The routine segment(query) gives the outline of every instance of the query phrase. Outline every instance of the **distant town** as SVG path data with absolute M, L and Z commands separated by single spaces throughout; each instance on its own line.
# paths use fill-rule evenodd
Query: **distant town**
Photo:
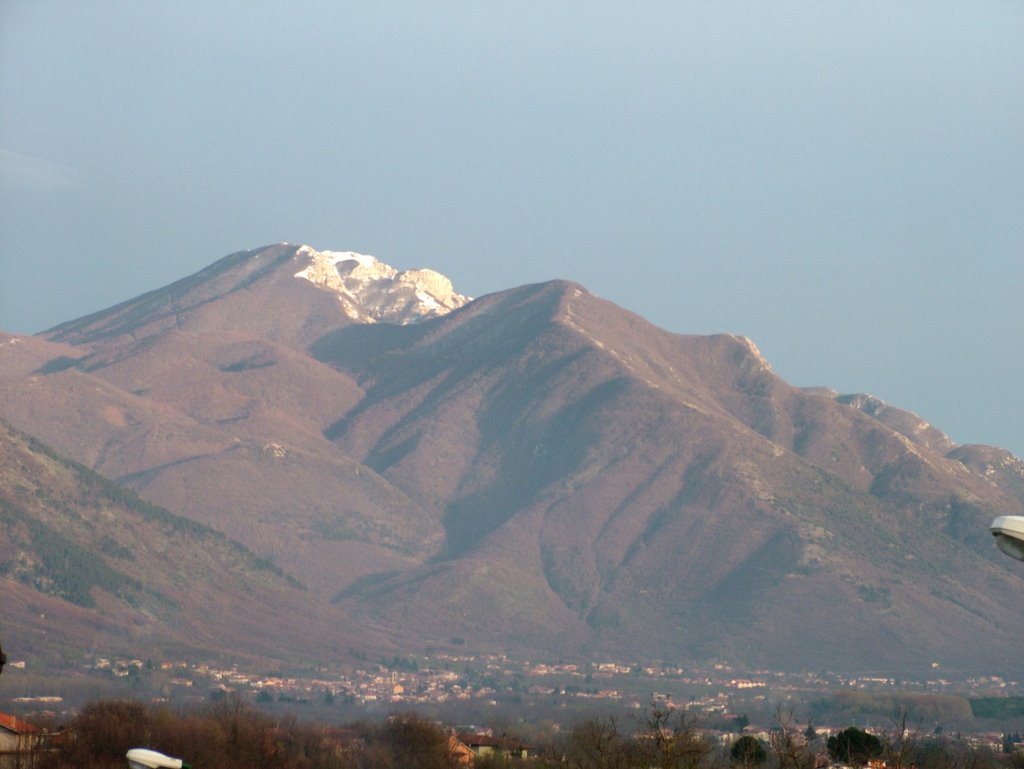
M 847 675 L 831 672 L 782 673 L 763 670 L 739 672 L 723 661 L 699 667 L 611 660 L 592 662 L 523 660 L 499 654 L 438 654 L 362 661 L 343 672 L 320 668 L 301 674 L 256 672 L 234 665 L 168 660 L 98 657 L 84 661 L 73 677 L 103 684 L 149 701 L 189 704 L 237 694 L 259 706 L 301 708 L 308 705 L 321 718 L 326 707 L 383 711 L 467 704 L 485 715 L 490 707 L 496 714 L 508 706 L 547 707 L 573 712 L 580 709 L 641 710 L 658 701 L 687 711 L 710 732 L 735 733 L 737 729 L 755 732 L 771 729 L 771 710 L 784 703 L 798 717 L 809 723 L 808 704 L 842 692 L 849 698 L 857 693 L 911 697 L 945 696 L 950 701 L 1024 696 L 1022 681 L 994 675 L 955 675 L 935 667 L 930 675 L 915 678 L 880 675 Z M 38 683 L 39 691 L 26 691 L 8 701 L 24 716 L 55 718 L 73 712 L 76 703 Z M 919 724 L 930 732 L 950 726 L 957 716 L 931 706 L 928 722 Z M 25 661 L 12 660 L 4 680 L 9 692 L 18 686 L 19 674 L 31 673 Z M 815 731 L 825 736 L 850 724 L 814 722 Z M 1002 733 L 994 732 L 986 736 L 997 750 Z M 884 723 L 858 723 L 862 726 L 892 726 Z

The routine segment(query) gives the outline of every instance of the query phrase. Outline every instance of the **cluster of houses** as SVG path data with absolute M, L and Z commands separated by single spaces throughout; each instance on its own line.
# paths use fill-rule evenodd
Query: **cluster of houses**
M 144 677 L 157 678 L 165 696 L 197 699 L 211 689 L 263 691 L 265 696 L 283 696 L 300 701 L 329 695 L 357 704 L 428 704 L 480 698 L 484 702 L 498 698 L 501 688 L 514 680 L 523 685 L 519 691 L 524 696 L 616 700 L 629 707 L 643 707 L 651 690 L 663 687 L 693 692 L 687 707 L 714 716 L 725 714 L 738 695 L 755 704 L 768 693 L 820 691 L 844 689 L 921 691 L 936 693 L 947 691 L 985 696 L 1016 693 L 1024 690 L 1021 684 L 992 677 L 953 682 L 940 678 L 917 682 L 878 676 L 849 677 L 836 674 L 789 674 L 771 671 L 752 671 L 740 676 L 725 663 L 687 669 L 667 664 L 640 664 L 617 661 L 596 661 L 589 663 L 515 661 L 503 655 L 437 655 L 408 666 L 371 665 L 364 669 L 332 674 L 325 670 L 308 677 L 275 676 L 205 664 L 180 661 L 145 662 L 140 659 L 95 658 L 88 666 L 93 672 L 117 678 Z M 11 668 L 25 664 L 12 661 Z

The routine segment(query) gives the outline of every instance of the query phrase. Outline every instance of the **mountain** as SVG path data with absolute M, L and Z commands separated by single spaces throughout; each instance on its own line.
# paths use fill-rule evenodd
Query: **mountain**
M 867 396 L 793 387 L 780 379 L 750 340 L 732 335 L 686 336 L 667 332 L 567 281 L 524 286 L 470 301 L 430 270 L 400 272 L 366 256 L 282 244 L 229 256 L 187 279 L 34 337 L 0 337 L 0 413 L 19 428 L 154 502 L 238 541 L 308 588 L 310 598 L 411 651 L 464 639 L 469 646 L 535 653 L 729 660 L 784 669 L 919 669 L 934 663 L 966 669 L 1019 669 L 1015 647 L 1024 630 L 1024 574 L 992 547 L 987 522 L 1024 506 L 1024 463 L 996 447 L 960 446 L 917 416 Z

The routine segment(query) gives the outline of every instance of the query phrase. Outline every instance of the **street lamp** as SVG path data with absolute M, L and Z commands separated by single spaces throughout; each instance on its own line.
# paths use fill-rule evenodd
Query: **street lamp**
M 143 748 L 135 748 L 128 751 L 126 755 L 128 761 L 129 769 L 191 769 L 191 766 L 179 758 L 173 758 L 154 750 Z
M 990 525 L 991 532 L 996 539 L 997 546 L 1006 554 L 1018 560 L 1024 561 L 1024 516 L 1001 516 L 995 518 Z

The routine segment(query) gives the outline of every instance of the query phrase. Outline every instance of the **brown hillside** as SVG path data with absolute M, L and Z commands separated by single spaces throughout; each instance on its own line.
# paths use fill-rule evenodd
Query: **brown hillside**
M 51 665 L 76 661 L 86 652 L 158 659 L 183 655 L 217 657 L 230 655 L 298 662 L 325 655 L 342 656 L 352 648 L 367 648 L 370 639 L 351 624 L 341 610 L 326 610 L 301 585 L 243 547 L 211 529 L 152 505 L 0 421 L 0 578 L 4 585 L 4 643 L 9 652 Z

